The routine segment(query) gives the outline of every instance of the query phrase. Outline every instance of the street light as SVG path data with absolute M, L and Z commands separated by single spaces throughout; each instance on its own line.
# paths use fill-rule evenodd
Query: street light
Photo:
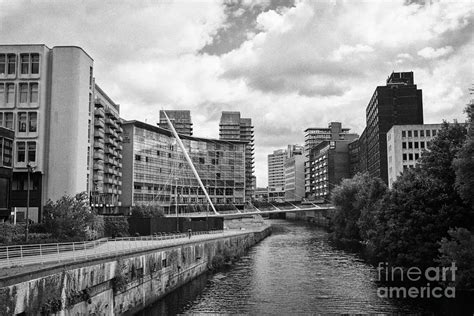
M 30 163 L 29 160 L 26 166 L 27 168 L 27 180 L 28 178 L 27 185 L 27 195 L 26 214 L 26 218 L 25 237 L 25 241 L 28 241 L 29 229 L 29 214 L 30 194 L 30 184 L 31 178 L 30 180 L 30 175 L 34 168 Z
M 207 204 L 206 202 L 206 226 L 208 233 L 209 231 L 208 215 L 209 211 L 209 201 L 206 200 Z M 209 192 L 209 186 L 206 186 L 206 191 Z
M 178 200 L 179 196 L 178 193 L 178 178 L 175 178 L 176 183 L 175 188 L 175 203 L 176 221 L 176 227 L 178 233 L 179 231 L 179 226 L 178 209 Z

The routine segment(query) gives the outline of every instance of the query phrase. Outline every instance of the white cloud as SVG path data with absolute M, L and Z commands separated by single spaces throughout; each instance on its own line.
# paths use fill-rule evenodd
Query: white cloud
M 453 52 L 453 47 L 449 46 L 445 46 L 447 47 L 443 47 L 436 49 L 435 49 L 431 47 L 426 47 L 418 52 L 417 54 L 422 57 L 428 59 L 434 59 L 445 56 Z
M 332 58 L 337 61 L 340 61 L 347 57 L 352 58 L 356 58 L 358 54 L 359 55 L 365 53 L 370 53 L 374 51 L 372 47 L 366 45 L 358 44 L 354 46 L 344 45 L 342 45 L 333 53 Z

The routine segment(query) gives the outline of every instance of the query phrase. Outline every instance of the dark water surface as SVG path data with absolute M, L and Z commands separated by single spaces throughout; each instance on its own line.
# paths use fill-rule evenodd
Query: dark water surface
M 355 255 L 332 247 L 327 243 L 327 231 L 301 223 L 278 220 L 272 222 L 274 229 L 273 234 L 254 247 L 231 268 L 213 275 L 203 275 L 138 314 L 141 315 L 164 315 L 204 313 L 266 315 L 299 315 L 337 313 L 387 313 L 406 314 L 413 313 L 430 314 L 437 309 L 430 302 L 387 299 L 377 297 L 376 270 Z

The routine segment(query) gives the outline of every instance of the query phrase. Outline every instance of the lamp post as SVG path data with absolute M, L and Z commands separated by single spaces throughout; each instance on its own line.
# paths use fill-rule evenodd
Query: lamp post
M 31 182 L 30 175 L 31 171 L 32 173 L 33 168 L 30 164 L 29 160 L 26 166 L 27 168 L 27 195 L 26 214 L 26 218 L 25 237 L 25 241 L 28 241 L 29 233 L 29 214 L 30 194 L 30 180 Z
M 209 211 L 209 201 L 205 201 L 207 202 L 206 205 L 206 226 L 208 233 L 209 231 L 208 215 Z M 206 186 L 206 191 L 209 192 L 209 186 Z

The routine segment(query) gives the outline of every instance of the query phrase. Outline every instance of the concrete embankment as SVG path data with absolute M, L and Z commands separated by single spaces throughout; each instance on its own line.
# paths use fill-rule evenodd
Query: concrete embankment
M 177 245 L 166 247 L 133 252 L 123 255 L 90 260 L 86 262 L 75 262 L 6 277 L 0 278 L 0 315 L 14 315 L 19 314 L 28 315 L 47 314 L 70 315 L 130 315 L 161 298 L 209 269 L 216 257 L 240 255 L 248 248 L 259 242 L 271 233 L 271 228 L 266 226 L 242 231 L 228 235 L 217 235 L 211 239 L 195 241 L 191 238 Z

